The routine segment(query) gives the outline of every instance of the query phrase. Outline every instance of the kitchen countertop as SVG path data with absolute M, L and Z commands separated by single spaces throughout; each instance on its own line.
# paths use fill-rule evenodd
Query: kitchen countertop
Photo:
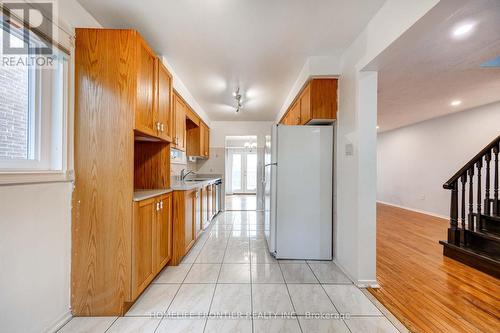
M 136 202 L 141 201 L 158 196 L 164 194 L 168 193 L 173 192 L 173 189 L 155 189 L 153 190 L 138 190 L 134 191 L 133 200 Z
M 208 179 L 206 179 L 210 177 L 204 177 L 203 176 L 204 180 L 194 181 L 183 181 L 172 179 L 171 182 L 171 187 L 173 190 L 180 191 L 184 191 L 203 187 L 214 183 L 219 180 L 221 180 L 221 177 L 215 177 Z

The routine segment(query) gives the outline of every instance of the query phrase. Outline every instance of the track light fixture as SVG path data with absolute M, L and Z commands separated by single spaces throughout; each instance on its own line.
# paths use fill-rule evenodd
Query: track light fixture
M 243 107 L 243 105 L 242 96 L 240 92 L 240 88 L 238 87 L 236 91 L 233 94 L 234 99 L 235 97 L 236 105 L 236 113 L 240 113 L 239 112 Z

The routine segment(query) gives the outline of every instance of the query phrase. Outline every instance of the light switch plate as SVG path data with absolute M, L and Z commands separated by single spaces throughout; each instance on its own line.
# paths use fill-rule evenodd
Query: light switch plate
M 349 143 L 345 145 L 345 155 L 348 156 L 353 156 L 354 154 L 354 148 L 352 143 Z

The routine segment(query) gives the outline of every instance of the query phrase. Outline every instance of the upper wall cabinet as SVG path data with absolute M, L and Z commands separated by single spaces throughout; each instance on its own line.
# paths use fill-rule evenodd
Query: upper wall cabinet
M 295 100 L 287 112 L 279 123 L 286 125 L 304 125 L 311 124 L 330 123 L 336 119 L 337 107 L 337 89 L 338 79 L 311 79 L 307 84 Z
M 183 100 L 175 91 L 174 93 L 174 136 L 173 140 L 174 148 L 185 151 L 186 147 L 186 115 L 187 107 Z
M 136 85 L 137 93 L 135 115 L 135 130 L 140 133 L 151 137 L 155 137 L 167 141 L 172 141 L 172 98 L 173 88 L 171 75 L 152 50 L 141 37 L 137 32 L 137 87 Z
M 158 132 L 158 136 L 163 140 L 171 142 L 173 139 L 173 114 L 172 110 L 173 90 L 173 83 L 172 76 L 164 66 L 159 59 L 157 60 L 158 66 L 158 85 L 156 103 L 155 102 L 158 120 L 157 119 L 156 128 Z
M 136 56 L 137 62 L 137 94 L 136 101 L 135 124 L 135 129 L 138 131 L 151 136 L 157 136 L 158 133 L 156 124 L 157 120 L 157 116 L 155 110 L 155 101 L 157 74 L 157 68 L 158 64 L 156 55 L 154 53 L 137 32 Z

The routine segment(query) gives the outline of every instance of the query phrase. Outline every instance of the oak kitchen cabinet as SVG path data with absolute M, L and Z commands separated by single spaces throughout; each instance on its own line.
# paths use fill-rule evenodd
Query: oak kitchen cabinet
M 72 313 L 76 316 L 110 316 L 123 315 L 131 306 L 140 292 L 168 260 L 172 253 L 168 244 L 171 232 L 169 224 L 169 199 L 157 201 L 164 210 L 156 211 L 155 200 L 142 203 L 134 209 L 134 189 L 166 189 L 170 187 L 170 142 L 160 139 L 155 123 L 158 119 L 168 127 L 168 115 L 171 78 L 167 71 L 159 66 L 158 58 L 135 30 L 91 29 L 76 29 L 75 50 L 75 84 L 74 159 L 75 179 L 72 199 L 71 300 Z M 162 109 L 165 113 L 155 119 L 155 108 Z M 155 142 L 140 140 L 144 137 L 155 137 Z M 161 89 L 162 94 L 155 103 L 157 89 Z
M 313 79 L 308 82 L 300 93 L 295 99 L 285 115 L 281 119 L 280 123 L 286 125 L 296 125 L 321 124 L 330 123 L 336 119 L 337 107 L 337 93 L 338 79 L 333 79 L 321 78 L 319 79 Z
M 192 248 L 197 236 L 197 223 L 199 226 L 201 217 L 199 203 L 200 193 L 200 189 L 192 189 L 194 190 L 178 191 L 174 191 L 174 201 L 173 240 L 173 247 L 172 264 L 177 265 L 185 254 Z
M 156 94 L 155 105 L 157 118 L 156 129 L 160 138 L 171 143 L 173 136 L 173 122 L 174 118 L 172 109 L 173 91 L 173 81 L 172 76 L 158 58 L 157 61 L 157 82 L 158 88 Z
M 137 298 L 153 279 L 165 266 L 171 258 L 172 252 L 172 193 L 136 202 L 134 202 L 134 215 L 132 229 L 132 299 Z
M 172 83 L 172 76 L 144 40 L 143 40 L 137 32 L 137 54 L 136 58 L 137 64 L 137 78 L 136 85 L 137 95 L 135 113 L 135 130 L 148 136 L 159 138 L 166 141 L 172 141 L 172 113 L 171 109 L 173 88 Z
M 179 150 L 186 151 L 186 115 L 187 107 L 185 103 L 178 93 L 174 91 L 174 136 L 173 143 L 175 148 Z
M 207 158 L 209 157 L 209 128 L 204 122 L 200 121 L 198 126 L 191 122 L 186 132 L 186 152 L 188 156 Z

